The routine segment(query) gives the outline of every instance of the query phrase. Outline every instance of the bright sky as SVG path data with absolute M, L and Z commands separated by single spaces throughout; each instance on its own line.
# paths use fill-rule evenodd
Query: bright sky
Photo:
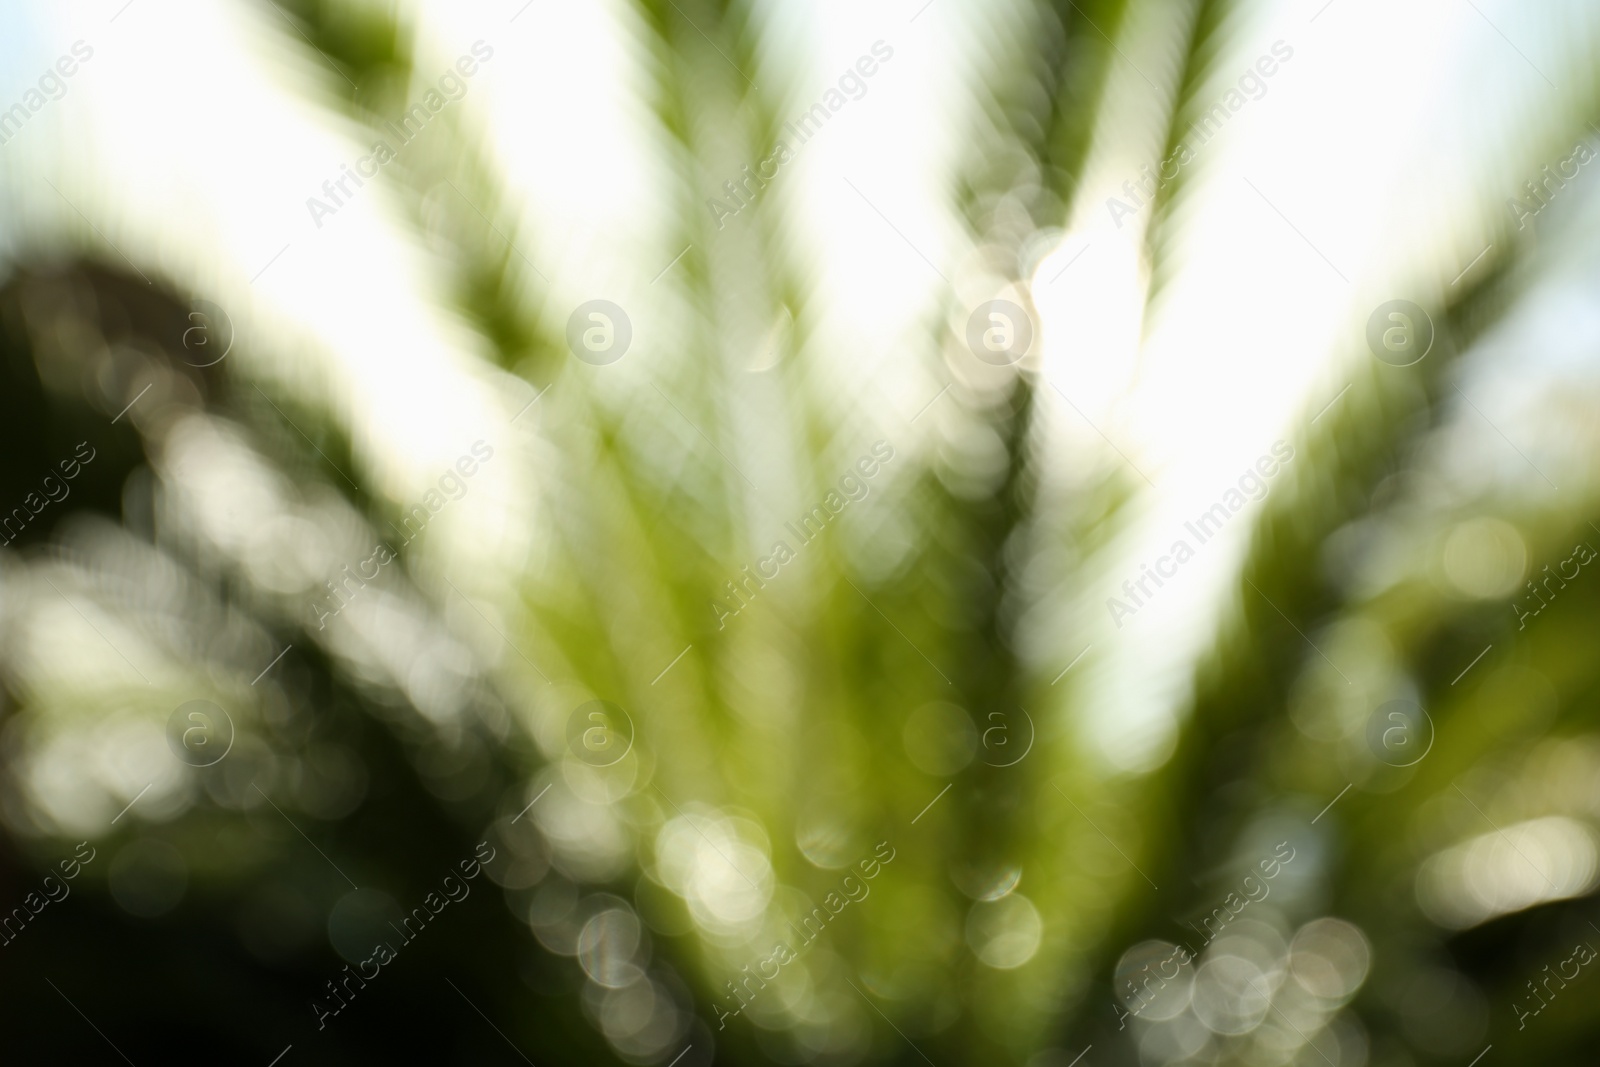
M 1343 360 L 1368 361 L 1359 339 L 1370 310 L 1397 295 L 1425 303 L 1452 281 L 1422 273 L 1441 263 L 1467 266 L 1489 242 L 1489 216 L 1526 180 L 1516 161 L 1535 157 L 1548 131 L 1573 126 L 1577 116 L 1544 114 L 1548 124 L 1527 122 L 1532 101 L 1549 97 L 1544 77 L 1571 78 L 1555 42 L 1540 36 L 1513 4 L 1391 3 L 1339 0 L 1319 13 L 1319 2 L 1264 5 L 1237 36 L 1222 70 L 1242 72 L 1281 39 L 1294 53 L 1186 169 L 1193 185 L 1177 212 L 1179 271 L 1146 325 L 1142 346 L 1130 344 L 1142 309 L 1134 219 L 1115 229 L 1104 203 L 1147 161 L 1127 152 L 1127 137 L 1106 146 L 1067 242 L 1038 272 L 1034 291 L 1046 321 L 1047 374 L 1152 482 L 1139 500 L 1136 526 L 1105 563 L 1102 579 L 1066 610 L 1056 657 L 1063 666 L 1088 644 L 1089 730 L 1110 767 L 1147 767 L 1165 757 L 1194 662 L 1215 636 L 1211 621 L 1230 592 L 1260 504 L 1250 504 L 1204 547 L 1182 527 L 1213 504 L 1280 438 L 1299 446 L 1293 432 L 1352 381 Z M 1117 629 L 1104 602 L 1183 536 L 1199 551 L 1138 615 Z M 1100 441 L 1078 416 L 1067 410 L 1062 435 L 1072 443 Z M 1274 492 L 1294 473 L 1293 461 L 1272 482 Z M 1079 251 L 1083 256 L 1053 284 L 1048 282 Z M 1219 102 L 1230 85 L 1226 79 L 1209 91 Z M 1569 4 L 1570 17 L 1595 18 Z

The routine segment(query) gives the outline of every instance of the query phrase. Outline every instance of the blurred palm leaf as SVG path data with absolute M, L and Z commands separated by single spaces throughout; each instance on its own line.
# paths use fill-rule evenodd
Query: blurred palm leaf
M 1273 1020 L 1245 1039 L 1135 1022 L 1147 1060 L 1188 1041 L 1214 1062 L 1359 1062 L 1358 1048 L 1438 1058 L 1472 1052 L 1435 1033 L 1475 995 L 1440 954 L 1492 984 L 1524 962 L 1512 951 L 1571 925 L 1542 908 L 1446 939 L 1408 890 L 1422 861 L 1467 833 L 1456 812 L 1427 807 L 1482 778 L 1488 825 L 1551 814 L 1502 784 L 1568 752 L 1502 733 L 1455 673 L 1482 644 L 1511 644 L 1504 608 L 1463 610 L 1424 582 L 1364 580 L 1363 526 L 1411 524 L 1415 544 L 1485 509 L 1528 531 L 1530 559 L 1552 558 L 1587 525 L 1585 499 L 1539 511 L 1493 498 L 1406 508 L 1402 484 L 1428 481 L 1443 441 L 1474 416 L 1450 401 L 1461 361 L 1562 267 L 1501 226 L 1489 266 L 1455 289 L 1456 263 L 1425 268 L 1440 337 L 1419 368 L 1354 370 L 1342 406 L 1308 421 L 1293 478 L 1265 507 L 1170 758 L 1152 772 L 1108 778 L 1075 727 L 1095 695 L 1039 654 L 1031 623 L 1087 585 L 1137 518 L 1142 476 L 1130 461 L 1061 455 L 1054 386 L 1042 365 L 997 369 L 973 362 L 958 333 L 977 292 L 1031 302 L 1034 271 L 1089 195 L 1082 182 L 1110 123 L 1129 113 L 1118 71 L 1178 42 L 1137 104 L 1168 153 L 1214 84 L 1234 4 L 1159 5 L 1111 2 L 1007 4 L 976 23 L 958 110 L 977 148 L 951 178 L 964 245 L 943 263 L 922 348 L 895 370 L 933 399 L 899 418 L 870 403 L 879 381 L 828 359 L 830 299 L 797 235 L 806 216 L 781 184 L 724 226 L 704 194 L 768 154 L 807 90 L 772 54 L 786 23 L 765 7 L 641 0 L 614 13 L 644 61 L 668 219 L 660 261 L 635 265 L 636 357 L 611 372 L 566 357 L 564 290 L 529 258 L 541 239 L 476 110 L 449 108 L 394 165 L 385 192 L 428 248 L 440 300 L 482 352 L 478 382 L 513 398 L 485 440 L 528 462 L 505 510 L 528 524 L 530 552 L 476 571 L 453 560 L 460 536 L 405 537 L 407 509 L 330 383 L 263 377 L 259 363 L 195 370 L 184 358 L 185 303 L 129 280 L 95 242 L 90 262 L 13 278 L 4 314 L 15 445 L 45 464 L 81 433 L 104 443 L 69 522 L 33 529 L 5 578 L 25 591 L 16 619 L 71 612 L 131 667 L 62 678 L 51 655 L 19 645 L 7 664 L 20 786 L 6 801 L 12 828 L 42 839 L 113 815 L 140 785 L 116 769 L 93 799 L 42 805 L 52 775 L 89 733 L 156 722 L 199 690 L 238 711 L 240 753 L 218 770 L 170 775 L 127 833 L 175 844 L 205 895 L 179 912 L 279 930 L 320 928 L 350 904 L 342 868 L 405 904 L 485 836 L 507 857 L 491 871 L 506 899 L 430 947 L 430 977 L 387 980 L 405 1014 L 435 1014 L 439 973 L 516 1048 L 635 1062 L 764 1060 L 1026 1062 L 1042 1048 L 1134 1061 L 1112 1000 L 1125 948 L 1207 910 L 1280 827 L 1302 834 L 1308 858 L 1273 910 L 1285 928 L 1334 913 L 1364 929 L 1377 962 L 1361 1000 Z M 326 75 L 315 98 L 367 140 L 383 133 L 437 66 L 420 11 L 294 0 L 258 12 Z M 1549 678 L 1560 730 L 1580 735 L 1594 677 L 1568 650 L 1591 638 L 1577 590 L 1514 653 L 1517 669 Z M 1379 771 L 1350 724 L 1403 673 L 1434 717 L 1440 745 L 1414 773 Z M 217 1022 L 217 1041 L 296 1007 L 343 964 L 307 933 L 246 993 L 271 1007 Z M 394 530 L 403 562 L 325 629 L 304 594 Z M 749 979 L 882 843 L 896 858 L 776 980 Z M 1176 275 L 1184 238 L 1163 201 L 1147 239 L 1152 307 Z M 1594 1028 L 1568 1001 L 1538 1033 L 1540 1062 L 1576 1061 Z M 611 764 L 577 743 L 596 698 L 625 710 L 627 753 Z M 469 1014 L 429 1048 L 467 1058 L 496 1045 Z M 377 1039 L 381 1026 L 344 1022 L 306 1055 L 333 1058 Z M 242 977 L 265 952 L 246 934 L 197 965 Z M 144 996 L 113 1027 L 138 1048 L 158 1047 L 139 1024 L 175 1010 Z M 1423 829 L 1392 844 L 1388 809 L 1412 800 Z M 140 386 L 153 390 L 121 430 L 96 429 Z M 1547 122 L 1560 133 L 1592 104 L 1570 92 Z M 1419 1033 L 1408 984 L 1446 1004 Z M 793 526 L 821 502 L 828 529 L 803 540 Z M 253 499 L 228 497 L 229 470 L 252 471 Z M 773 575 L 760 567 L 778 541 L 796 554 Z M 256 671 L 287 645 L 296 649 L 257 690 Z M 1326 695 L 1345 670 L 1360 697 Z M 552 999 L 530 1013 L 518 982 Z M 843 503 L 857 477 L 874 504 Z

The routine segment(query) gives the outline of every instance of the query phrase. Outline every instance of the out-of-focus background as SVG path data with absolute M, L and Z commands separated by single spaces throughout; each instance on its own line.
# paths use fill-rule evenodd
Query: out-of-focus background
M 1600 1049 L 1600 564 L 1600 79 L 1600 11 L 1591 2 L 1483 0 L 584 0 L 92 0 L 7 5 L 0 14 L 0 1019 L 6 1062 L 585 1064 L 1282 1065 L 1593 1064 Z

